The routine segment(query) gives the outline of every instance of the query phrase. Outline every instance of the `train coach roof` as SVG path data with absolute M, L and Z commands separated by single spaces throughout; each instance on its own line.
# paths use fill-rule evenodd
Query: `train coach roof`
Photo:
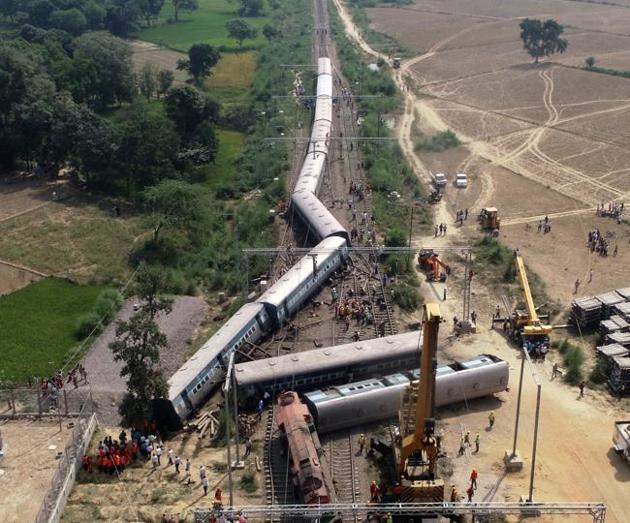
M 203 344 L 201 348 L 182 365 L 168 381 L 169 387 L 169 398 L 171 401 L 176 398 L 207 365 L 238 335 L 253 318 L 262 311 L 264 305 L 257 303 L 247 303 L 240 308 L 227 322 L 222 325 L 218 331 Z
M 345 239 L 338 237 L 331 237 L 323 240 L 314 248 L 310 251 L 309 255 L 303 257 L 290 269 L 259 298 L 256 302 L 263 303 L 268 303 L 277 307 L 293 292 L 305 282 L 313 276 L 313 263 L 310 254 L 318 254 L 317 261 L 318 266 L 334 254 L 334 252 L 343 247 L 346 243 Z
M 419 353 L 421 341 L 421 333 L 416 331 L 387 337 L 368 340 L 281 356 L 257 361 L 241 363 L 236 365 L 236 378 L 240 386 L 247 386 L 314 372 L 325 372 L 334 368 L 359 364 L 367 364 L 373 361 L 377 361 L 388 355 Z

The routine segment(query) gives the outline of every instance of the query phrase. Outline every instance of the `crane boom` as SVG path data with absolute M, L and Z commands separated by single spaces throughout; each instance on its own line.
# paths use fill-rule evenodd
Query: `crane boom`
M 523 259 L 522 256 L 517 254 L 516 257 L 515 262 L 520 281 L 524 292 L 527 311 L 531 324 L 536 325 L 540 325 L 540 321 L 535 307 Z
M 542 324 L 535 306 L 523 259 L 520 254 L 516 254 L 515 259 L 515 264 L 524 293 L 527 311 L 527 318 L 524 324 L 522 333 L 526 336 L 546 336 L 550 334 L 552 330 L 551 326 L 547 324 Z

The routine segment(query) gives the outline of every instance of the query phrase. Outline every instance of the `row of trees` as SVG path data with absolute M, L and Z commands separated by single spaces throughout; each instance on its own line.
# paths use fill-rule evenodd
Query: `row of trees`
M 0 0 L 0 14 L 7 20 L 20 25 L 27 24 L 37 28 L 58 30 L 76 36 L 90 30 L 107 30 L 118 36 L 129 36 L 138 30 L 141 23 L 148 27 L 157 23 L 160 14 L 165 4 L 165 0 L 11 0 Z M 245 17 L 254 17 L 263 15 L 264 6 L 263 0 L 239 0 L 238 15 Z M 174 21 L 177 22 L 181 11 L 192 11 L 199 7 L 198 0 L 170 0 L 173 9 Z

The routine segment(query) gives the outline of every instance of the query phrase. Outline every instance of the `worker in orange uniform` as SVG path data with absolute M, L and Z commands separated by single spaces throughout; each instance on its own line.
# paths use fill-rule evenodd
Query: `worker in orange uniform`
M 474 494 L 474 490 L 472 486 L 470 486 L 466 492 L 468 497 L 468 502 L 472 502 L 472 499 Z
M 218 506 L 222 506 L 222 489 L 219 487 L 218 487 L 215 492 L 214 499 L 214 505 Z
M 478 472 L 475 470 L 477 469 L 473 469 L 470 476 L 471 486 L 471 488 L 477 489 L 477 484 Z
M 379 500 L 380 493 L 380 489 L 376 483 L 376 481 L 372 481 L 370 487 L 371 501 L 374 502 L 378 502 Z
M 454 484 L 452 484 L 451 494 L 450 499 L 450 501 L 454 503 L 458 501 L 459 497 L 459 494 Z

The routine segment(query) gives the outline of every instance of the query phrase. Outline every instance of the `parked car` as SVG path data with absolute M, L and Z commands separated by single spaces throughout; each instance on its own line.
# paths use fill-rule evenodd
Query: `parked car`
M 466 188 L 468 183 L 467 179 L 467 175 L 463 173 L 457 173 L 456 176 L 455 184 L 457 188 Z
M 436 188 L 441 188 L 446 186 L 447 182 L 446 175 L 442 173 L 436 173 L 432 175 L 433 178 L 433 182 Z

